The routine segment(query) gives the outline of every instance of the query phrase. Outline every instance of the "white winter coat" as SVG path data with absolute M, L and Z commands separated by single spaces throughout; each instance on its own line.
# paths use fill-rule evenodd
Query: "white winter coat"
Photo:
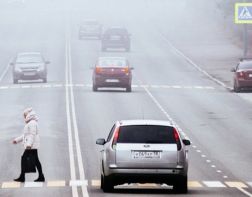
M 37 119 L 36 115 L 34 111 L 32 111 L 26 116 L 26 120 L 27 122 L 23 130 L 23 134 L 15 139 L 16 142 L 18 143 L 22 142 L 24 146 L 25 150 L 29 145 L 31 148 L 32 149 L 38 149 L 40 144 L 40 140 L 38 132 L 38 126 Z

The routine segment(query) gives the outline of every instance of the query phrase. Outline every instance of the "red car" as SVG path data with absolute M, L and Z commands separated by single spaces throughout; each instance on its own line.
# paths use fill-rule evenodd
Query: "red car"
M 252 60 L 243 60 L 238 64 L 236 68 L 235 68 L 230 71 L 234 72 L 234 87 L 233 85 L 234 92 L 239 92 L 244 88 L 252 88 Z
M 100 57 L 97 61 L 93 73 L 93 91 L 97 91 L 99 87 L 119 87 L 126 88 L 126 92 L 131 92 L 132 88 L 131 89 L 132 74 L 131 70 L 134 68 L 130 67 L 129 62 L 126 58 L 122 57 Z

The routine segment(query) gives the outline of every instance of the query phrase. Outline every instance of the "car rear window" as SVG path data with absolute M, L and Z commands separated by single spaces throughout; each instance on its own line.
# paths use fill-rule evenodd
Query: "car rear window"
M 123 59 L 103 59 L 105 60 L 100 60 L 99 62 L 99 66 L 104 67 L 125 67 L 126 65 L 126 61 Z
M 113 29 L 109 29 L 105 32 L 105 36 L 106 34 L 119 35 L 117 34 L 122 35 L 127 35 L 128 33 L 126 29 L 115 28 Z
M 143 125 L 133 125 L 128 126 L 124 126 L 120 127 L 119 135 L 117 143 L 144 143 L 163 144 L 176 144 L 176 140 L 175 140 L 173 131 L 173 127 L 167 126 L 144 125 Z
M 43 62 L 43 60 L 41 56 L 39 55 L 32 55 L 34 56 L 26 55 L 22 55 L 18 56 L 18 57 L 16 61 L 18 63 L 38 63 Z
M 239 69 L 252 69 L 252 62 L 246 62 L 242 63 L 239 65 Z

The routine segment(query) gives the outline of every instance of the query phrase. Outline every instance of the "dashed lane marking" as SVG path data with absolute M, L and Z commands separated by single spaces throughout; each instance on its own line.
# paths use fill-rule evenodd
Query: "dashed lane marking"
M 242 182 L 226 182 L 224 183 L 230 187 L 239 188 L 248 188 L 248 186 Z
M 66 185 L 66 181 L 48 181 L 47 183 L 47 187 L 65 187 Z
M 21 184 L 17 182 L 5 182 L 2 184 L 2 188 L 4 189 L 19 188 L 20 188 Z
M 88 181 L 86 180 L 71 180 L 69 184 L 71 186 L 87 186 L 88 185 Z
M 189 181 L 188 183 L 188 187 L 191 188 L 198 188 L 203 187 L 202 184 L 197 181 Z
M 101 183 L 101 181 L 99 180 L 92 180 L 91 183 L 92 186 L 96 187 L 100 187 Z
M 211 187 L 220 188 L 226 187 L 224 184 L 219 181 L 203 181 L 203 182 L 207 187 Z
M 34 88 L 32 89 L 39 88 L 55 88 L 70 87 L 88 88 L 92 87 L 92 84 L 45 84 L 39 85 L 35 84 L 31 84 L 29 85 L 8 85 L 0 86 L 0 90 L 17 89 L 27 89 Z M 144 88 L 163 89 L 196 89 L 209 90 L 213 90 L 215 89 L 214 87 L 206 86 L 188 86 L 170 85 L 140 85 L 132 84 L 132 87 L 135 88 Z
M 27 188 L 32 188 L 43 187 L 43 182 L 25 182 L 24 187 Z

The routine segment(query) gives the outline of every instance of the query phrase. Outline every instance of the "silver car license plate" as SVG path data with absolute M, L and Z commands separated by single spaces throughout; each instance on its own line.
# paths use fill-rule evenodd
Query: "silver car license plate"
M 110 40 L 115 41 L 120 40 L 122 38 L 119 36 L 112 36 L 111 35 Z
M 120 81 L 117 79 L 107 79 L 106 82 L 111 83 L 118 83 Z
M 24 74 L 23 72 L 24 76 L 34 76 L 36 74 L 33 72 L 24 72 Z
M 159 151 L 132 151 L 132 158 L 135 159 L 160 159 L 161 157 L 161 152 Z

